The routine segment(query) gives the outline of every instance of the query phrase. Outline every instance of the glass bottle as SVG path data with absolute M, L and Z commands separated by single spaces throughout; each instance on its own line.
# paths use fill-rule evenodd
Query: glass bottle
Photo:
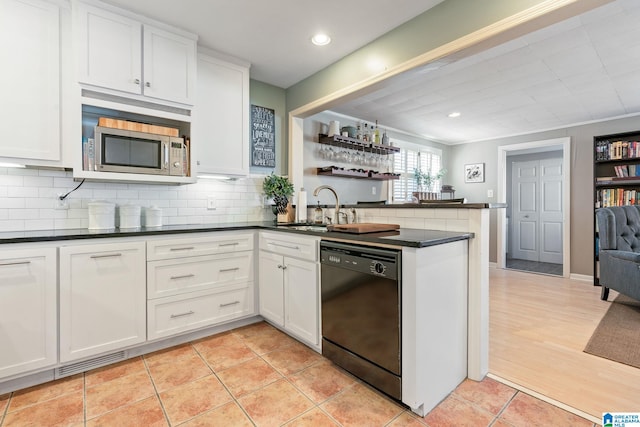
M 378 122 L 376 119 L 375 125 L 375 129 L 373 132 L 373 140 L 372 142 L 376 144 L 380 144 L 380 133 L 378 127 Z
M 320 206 L 320 202 L 318 200 L 318 206 L 315 208 L 314 213 L 314 222 L 317 224 L 322 224 L 323 222 L 323 210 Z

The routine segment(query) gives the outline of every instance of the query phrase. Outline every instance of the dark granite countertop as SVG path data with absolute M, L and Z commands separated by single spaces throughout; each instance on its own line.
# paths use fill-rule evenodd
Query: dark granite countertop
M 204 224 L 170 225 L 159 227 L 128 229 L 90 230 L 86 229 L 41 230 L 18 232 L 0 232 L 0 244 L 62 241 L 122 237 L 132 237 L 222 231 L 256 229 L 310 235 L 330 239 L 350 240 L 354 243 L 373 244 L 381 244 L 411 247 L 425 247 L 473 238 L 475 234 L 468 232 L 456 232 L 435 230 L 403 229 L 396 231 L 360 234 L 337 232 L 320 231 L 315 227 L 309 229 L 303 225 L 278 225 L 271 222 L 247 222 L 241 223 Z
M 454 203 L 440 202 L 418 203 L 391 203 L 363 202 L 365 203 L 349 204 L 341 204 L 340 208 L 373 209 L 398 209 L 396 208 L 405 209 L 445 208 L 450 209 L 492 209 L 507 208 L 507 203 Z M 329 204 L 320 204 L 320 207 L 325 208 L 335 208 L 335 205 Z M 309 204 L 307 208 L 313 208 L 318 205 Z

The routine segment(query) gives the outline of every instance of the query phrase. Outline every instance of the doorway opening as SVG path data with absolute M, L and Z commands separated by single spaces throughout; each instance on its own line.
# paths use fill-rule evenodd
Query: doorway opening
M 498 268 L 514 269 L 529 272 L 569 277 L 570 271 L 569 213 L 570 209 L 570 137 L 510 145 L 498 147 L 499 180 L 498 185 L 498 200 L 507 204 L 507 209 L 498 210 L 497 226 Z

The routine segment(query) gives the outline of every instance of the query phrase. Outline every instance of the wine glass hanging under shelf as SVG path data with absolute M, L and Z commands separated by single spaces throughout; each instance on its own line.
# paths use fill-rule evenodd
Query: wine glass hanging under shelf
M 401 148 L 387 145 L 374 144 L 354 138 L 338 135 L 328 136 L 320 134 L 318 140 L 319 143 L 326 144 L 337 147 L 358 150 L 363 150 L 370 153 L 375 153 L 383 155 L 387 155 L 394 154 L 400 151 Z

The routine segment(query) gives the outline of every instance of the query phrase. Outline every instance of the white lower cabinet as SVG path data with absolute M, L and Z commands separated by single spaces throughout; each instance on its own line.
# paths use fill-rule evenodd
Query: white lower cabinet
M 56 247 L 45 248 L 0 250 L 0 378 L 6 377 L 53 365 L 57 362 L 57 340 Z
M 266 319 L 279 326 L 296 337 L 311 345 L 318 347 L 320 334 L 319 321 L 319 271 L 317 259 L 317 239 L 290 235 L 283 233 L 261 233 L 259 263 L 260 281 L 259 279 L 260 314 Z M 261 250 L 268 247 L 271 251 Z M 296 253 L 301 259 L 295 258 Z
M 176 333 L 208 326 L 221 322 L 252 314 L 254 309 L 253 287 L 244 286 L 243 288 L 224 292 L 212 291 L 206 291 L 192 292 L 186 295 L 180 295 L 152 300 L 148 300 L 148 331 L 149 339 L 153 339 L 170 336 Z
M 124 241 L 116 243 L 73 245 L 60 247 L 59 255 L 60 283 L 60 362 L 66 362 L 128 347 L 146 341 L 146 308 L 145 241 Z
M 155 240 L 147 242 L 147 302 L 148 320 L 147 331 L 149 340 L 166 337 L 180 333 L 255 314 L 253 274 L 254 270 L 253 233 L 226 233 L 222 232 L 188 237 L 182 236 L 170 239 Z

